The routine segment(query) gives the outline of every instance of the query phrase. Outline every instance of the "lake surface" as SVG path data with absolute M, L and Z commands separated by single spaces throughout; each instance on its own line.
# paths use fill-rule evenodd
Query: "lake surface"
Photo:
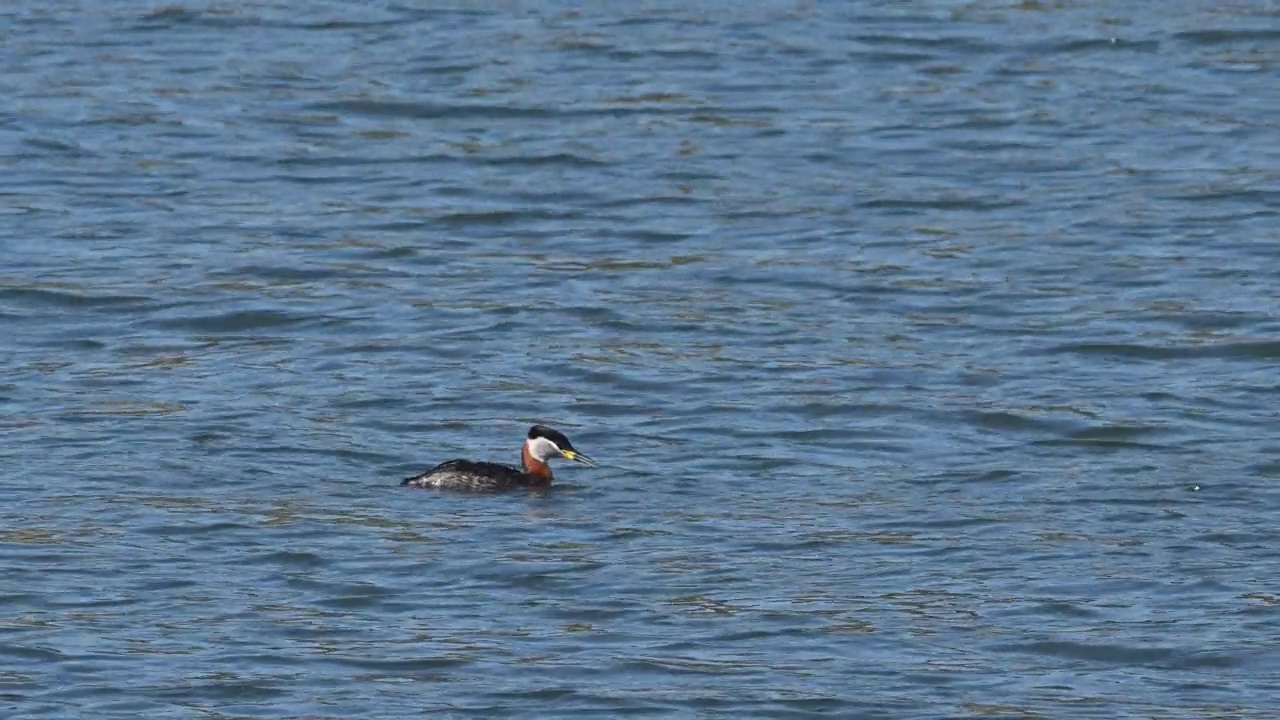
M 1266 718 L 1280 704 L 1280 488 L 1280 7 L 1274 2 L 1046 2 L 786 3 L 520 3 L 262 2 L 30 1 L 0 7 L 0 717 L 11 718 L 731 717 L 736 718 Z M 532 422 L 554 425 L 604 467 L 561 466 L 553 492 L 479 496 L 400 489 L 398 480 L 451 457 L 513 461 Z

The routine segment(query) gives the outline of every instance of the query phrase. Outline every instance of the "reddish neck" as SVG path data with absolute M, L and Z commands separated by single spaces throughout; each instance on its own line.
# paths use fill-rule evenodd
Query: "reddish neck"
M 553 477 L 552 471 L 547 463 L 537 459 L 531 454 L 528 443 L 525 443 L 522 449 L 522 463 L 524 471 L 528 474 L 537 478 L 544 484 L 548 484 L 552 481 Z

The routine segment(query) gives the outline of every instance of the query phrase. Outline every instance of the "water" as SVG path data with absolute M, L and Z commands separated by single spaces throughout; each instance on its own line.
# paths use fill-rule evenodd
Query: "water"
M 0 429 L 0 714 L 7 718 L 597 717 L 1134 718 L 1270 717 L 1280 696 L 1277 383 L 1280 178 L 1280 10 L 1275 3 L 769 3 L 746 11 L 733 4 L 508 4 L 433 11 L 434 3 L 158 3 L 18 2 L 0 9 Z M 529 422 L 554 424 L 606 468 L 562 467 L 553 493 L 476 497 L 403 490 L 397 480 L 452 456 L 514 460 Z

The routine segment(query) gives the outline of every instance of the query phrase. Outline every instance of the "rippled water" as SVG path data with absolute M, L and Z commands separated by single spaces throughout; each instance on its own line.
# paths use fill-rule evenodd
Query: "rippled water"
M 0 6 L 0 468 L 0 714 L 7 718 L 796 717 L 1269 718 L 1280 696 L 1277 401 L 1280 351 L 1280 10 L 1274 2 L 1073 3 L 999 2 L 688 4 L 472 4 L 445 11 L 430 3 L 163 3 L 41 1 Z M 562 469 L 553 492 L 472 497 L 399 489 L 398 479 L 452 456 L 514 460 L 529 422 L 552 423 L 607 467 Z

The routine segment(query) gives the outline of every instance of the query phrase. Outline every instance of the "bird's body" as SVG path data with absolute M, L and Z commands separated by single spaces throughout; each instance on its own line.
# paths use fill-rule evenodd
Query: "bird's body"
M 497 463 L 471 461 L 463 459 L 455 459 L 441 464 L 417 476 L 404 480 L 401 485 L 429 488 L 448 489 L 477 492 L 510 490 L 520 487 L 544 487 L 550 485 L 550 479 L 544 479 L 517 468 Z
M 569 440 L 563 434 L 545 426 L 535 425 L 530 429 L 522 451 L 522 467 L 518 468 L 496 463 L 455 459 L 440 464 L 418 475 L 405 479 L 401 484 L 405 486 L 475 492 L 490 492 L 526 488 L 545 488 L 551 485 L 554 478 L 547 460 L 554 458 L 565 458 L 591 466 L 595 464 L 589 457 L 574 450 Z

